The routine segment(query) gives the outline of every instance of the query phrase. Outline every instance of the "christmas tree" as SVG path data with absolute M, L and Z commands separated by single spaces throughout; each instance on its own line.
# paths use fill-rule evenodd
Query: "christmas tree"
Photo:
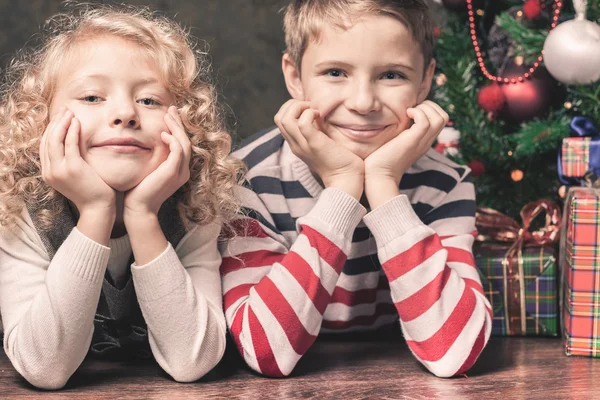
M 452 125 L 444 130 L 438 140 L 438 149 L 457 161 L 472 167 L 476 188 L 478 205 L 493 208 L 514 218 L 526 203 L 544 198 L 558 201 L 561 184 L 557 175 L 557 154 L 563 138 L 571 135 L 569 124 L 574 116 L 584 116 L 600 126 L 600 0 L 524 0 L 440 0 L 447 11 L 445 21 L 436 28 L 436 52 L 437 68 L 432 97 L 449 113 Z

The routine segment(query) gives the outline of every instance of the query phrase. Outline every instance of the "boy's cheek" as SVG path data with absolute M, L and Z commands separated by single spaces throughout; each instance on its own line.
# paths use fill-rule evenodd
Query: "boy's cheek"
M 323 90 L 314 90 L 311 92 L 307 92 L 306 101 L 309 101 L 319 112 L 321 118 L 326 119 L 331 112 L 340 105 L 344 103 L 344 96 L 342 90 L 334 90 L 326 88 Z

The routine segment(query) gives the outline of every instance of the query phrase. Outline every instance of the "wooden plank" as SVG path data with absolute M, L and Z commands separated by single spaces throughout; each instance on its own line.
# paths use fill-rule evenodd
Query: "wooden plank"
M 436 378 L 428 372 L 414 359 L 403 340 L 396 335 L 376 338 L 365 336 L 320 338 L 300 362 L 292 376 L 285 379 L 273 379 L 262 377 L 248 370 L 243 364 L 236 350 L 231 346 L 219 366 L 202 380 L 189 384 L 176 383 L 153 362 L 135 363 L 118 363 L 89 359 L 85 361 L 63 390 L 44 394 L 44 399 L 63 398 L 110 399 L 159 398 L 242 398 L 246 399 L 281 398 L 333 398 L 338 399 L 361 398 L 418 399 L 520 398 L 535 399 L 589 398 L 600 392 L 600 359 L 565 357 L 560 339 L 544 338 L 492 338 L 478 362 L 466 377 L 447 379 Z M 26 382 L 12 367 L 5 354 L 0 355 L 0 398 L 39 399 L 41 393 Z

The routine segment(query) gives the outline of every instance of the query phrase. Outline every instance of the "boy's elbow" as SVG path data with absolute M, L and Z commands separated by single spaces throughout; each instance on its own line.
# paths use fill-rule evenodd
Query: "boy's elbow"
M 258 372 L 262 375 L 269 378 L 286 378 L 290 375 L 292 371 L 287 372 L 283 373 L 285 372 L 276 371 L 278 372 L 272 371 L 256 371 Z
M 263 370 L 257 366 L 250 366 L 253 370 L 266 377 L 273 378 L 284 378 L 289 376 L 293 371 L 299 359 L 291 359 L 283 362 L 279 365 L 274 359 L 272 365 L 263 365 Z
M 426 365 L 427 369 L 434 375 L 439 378 L 450 378 L 455 376 L 459 367 L 452 365 Z

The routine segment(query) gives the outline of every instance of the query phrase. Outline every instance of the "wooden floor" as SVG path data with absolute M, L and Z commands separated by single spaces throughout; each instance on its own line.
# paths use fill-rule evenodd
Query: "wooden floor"
M 198 383 L 180 384 L 173 381 L 153 362 L 138 364 L 122 364 L 87 359 L 62 391 L 44 392 L 36 390 L 17 374 L 4 354 L 0 356 L 0 398 L 23 399 L 83 398 L 88 399 L 168 399 L 195 398 L 286 399 L 290 398 L 349 399 L 361 398 L 394 399 L 584 399 L 600 398 L 600 359 L 564 356 L 560 339 L 548 338 L 492 338 L 477 363 L 466 377 L 447 379 L 436 378 L 425 370 L 412 356 L 402 339 L 386 334 L 379 337 L 368 336 L 338 337 L 319 339 L 300 362 L 292 376 L 284 379 L 271 379 L 258 376 L 244 367 L 235 349 L 230 349 L 218 367 Z

